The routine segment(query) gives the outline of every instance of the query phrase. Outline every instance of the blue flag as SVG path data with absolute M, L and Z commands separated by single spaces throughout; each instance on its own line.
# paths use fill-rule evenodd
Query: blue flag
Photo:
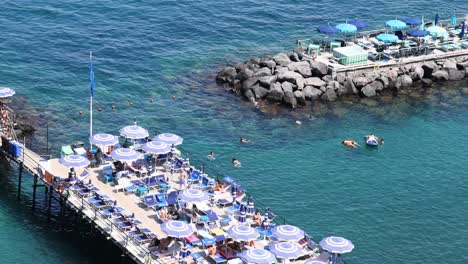
M 90 92 L 92 98 L 94 95 L 94 72 L 92 60 L 92 55 L 90 55 L 91 59 L 90 66 Z

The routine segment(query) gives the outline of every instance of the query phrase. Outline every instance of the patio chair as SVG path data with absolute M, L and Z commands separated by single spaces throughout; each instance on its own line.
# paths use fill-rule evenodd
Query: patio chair
M 199 182 L 201 176 L 201 172 L 199 170 L 195 170 L 189 175 L 188 180 L 189 185 L 191 185 L 191 184 Z
M 190 244 L 194 246 L 200 246 L 202 245 L 201 241 L 196 235 L 192 234 L 191 235 L 185 238 L 185 241 Z
M 107 209 L 101 212 L 103 213 L 105 217 L 112 217 L 118 215 L 120 213 L 126 211 L 121 207 L 113 207 L 109 209 Z
M 89 169 L 84 169 L 82 173 L 81 174 L 77 176 L 77 179 L 82 182 L 87 178 L 90 174 L 88 170 Z

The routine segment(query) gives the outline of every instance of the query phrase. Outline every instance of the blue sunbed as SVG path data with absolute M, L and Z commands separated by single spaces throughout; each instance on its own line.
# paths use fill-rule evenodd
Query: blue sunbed
M 157 203 L 157 202 L 154 195 L 150 195 L 143 197 L 143 203 L 148 207 L 154 207 Z

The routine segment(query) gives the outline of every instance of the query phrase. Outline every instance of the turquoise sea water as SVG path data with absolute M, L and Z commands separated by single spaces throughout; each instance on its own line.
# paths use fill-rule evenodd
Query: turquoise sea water
M 80 0 L 54 1 L 28 1 L 4 2 L 0 18 L 1 45 L 0 83 L 17 89 L 17 101 L 27 102 L 27 106 L 38 119 L 39 131 L 31 143 L 38 149 L 45 146 L 45 119 L 49 120 L 50 143 L 55 153 L 61 144 L 78 139 L 85 140 L 88 129 L 87 114 L 80 116 L 79 111 L 86 112 L 88 105 L 88 52 L 93 49 L 96 81 L 95 108 L 103 108 L 102 112 L 95 112 L 95 131 L 116 133 L 121 126 L 131 123 L 135 118 L 152 132 L 175 132 L 185 137 L 184 150 L 205 163 L 209 170 L 230 175 L 240 180 L 259 202 L 269 205 L 291 223 L 302 227 L 317 240 L 328 235 L 340 235 L 351 239 L 357 248 L 344 259 L 349 263 L 468 263 L 467 201 L 465 136 L 468 129 L 468 83 L 446 84 L 425 92 L 401 96 L 390 103 L 366 101 L 362 104 L 335 103 L 326 114 L 309 121 L 307 112 L 291 112 L 284 110 L 276 114 L 263 113 L 214 84 L 214 74 L 220 66 L 241 61 L 250 57 L 292 49 L 295 39 L 309 37 L 318 25 L 328 22 L 339 22 L 358 16 L 376 26 L 388 19 L 410 15 L 425 15 L 427 21 L 437 12 L 446 17 L 456 10 L 468 10 L 466 1 L 341 1 L 145 1 L 84 1 Z M 118 249 L 70 215 L 48 219 L 43 210 L 31 211 L 29 179 L 24 179 L 22 201 L 16 201 L 16 170 L 2 163 L 0 173 L 0 263 L 82 263 L 123 262 Z M 378 150 L 362 148 L 355 150 L 343 149 L 339 142 L 349 136 L 359 140 L 370 131 L 385 137 L 386 145 Z M 238 136 L 251 137 L 255 144 L 239 145 Z M 240 158 L 243 168 L 234 168 L 229 164 L 232 157 Z M 204 158 L 209 151 L 216 151 L 218 158 L 212 163 Z M 38 208 L 45 208 L 42 190 Z M 302 127 L 295 124 L 297 119 L 304 121 Z

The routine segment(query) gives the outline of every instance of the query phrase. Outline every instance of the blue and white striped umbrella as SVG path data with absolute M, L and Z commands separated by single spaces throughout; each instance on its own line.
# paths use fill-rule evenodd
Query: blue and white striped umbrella
M 254 204 L 254 200 L 253 197 L 250 197 L 248 200 L 247 204 L 246 213 L 247 216 L 252 216 L 255 212 Z
M 88 166 L 90 163 L 90 161 L 86 158 L 82 156 L 78 155 L 69 155 L 62 157 L 59 161 L 61 164 L 68 167 L 79 168 Z
M 127 126 L 121 129 L 120 132 L 121 135 L 129 139 L 141 139 L 145 138 L 149 136 L 149 134 L 147 130 L 135 124 L 136 125 Z
M 171 220 L 164 222 L 161 226 L 162 231 L 166 233 L 168 236 L 172 237 L 181 238 L 190 236 L 194 231 L 192 227 L 188 224 L 184 222 L 175 220 Z
M 13 96 L 15 93 L 16 92 L 12 89 L 7 87 L 0 87 L 0 98 L 5 98 Z
M 233 239 L 237 241 L 247 241 L 256 240 L 259 236 L 260 235 L 257 231 L 257 230 L 249 226 L 243 225 L 237 225 L 233 226 L 227 230 L 227 234 Z
M 166 154 L 170 152 L 171 150 L 171 146 L 163 142 L 159 141 L 152 141 L 145 143 L 142 147 L 143 150 L 148 153 L 155 154 Z
M 251 249 L 241 252 L 239 255 L 244 261 L 248 263 L 263 264 L 269 264 L 275 262 L 276 260 L 275 256 L 270 252 L 266 250 L 262 249 L 258 249 L 254 248 L 256 249 Z
M 300 257 L 302 254 L 302 249 L 296 244 L 298 243 L 284 242 L 273 244 L 273 246 L 270 246 L 270 250 L 277 258 L 286 259 L 292 259 Z
M 322 260 L 316 260 L 310 259 L 308 260 L 307 260 L 303 263 L 306 264 L 328 264 L 328 262 L 320 261 Z
M 246 215 L 246 211 L 241 209 L 243 208 L 242 207 L 243 206 L 242 204 L 241 208 L 238 220 L 240 224 L 241 223 L 246 223 L 247 221 Z M 244 207 L 245 209 L 245 206 Z
M 342 237 L 331 236 L 323 239 L 322 239 L 320 243 L 319 243 L 323 250 L 325 250 L 332 253 L 336 253 L 340 254 L 347 253 L 351 252 L 353 250 L 354 246 L 351 241 L 348 240 Z
M 158 134 L 155 138 L 152 139 L 155 141 L 161 141 L 171 146 L 173 145 L 176 146 L 182 144 L 183 140 L 183 138 L 175 134 L 169 133 Z
M 203 202 L 208 200 L 209 198 L 208 194 L 205 192 L 201 190 L 197 189 L 185 189 L 179 194 L 179 198 L 184 201 L 192 203 L 199 202 Z
M 141 153 L 138 152 L 132 149 L 126 148 L 120 148 L 113 150 L 111 153 L 111 157 L 115 160 L 121 161 L 124 162 L 130 162 L 138 160 L 142 156 Z
M 188 249 L 188 245 L 185 241 L 184 244 L 180 252 L 180 258 L 184 259 L 190 255 L 189 248 Z
M 407 24 L 404 22 L 400 20 L 395 19 L 393 20 L 389 20 L 385 22 L 385 26 L 388 27 L 393 30 L 399 30 L 403 29 L 407 27 Z
M 272 230 L 272 235 L 281 240 L 291 241 L 294 240 L 298 240 L 304 238 L 304 231 L 299 228 L 295 226 L 289 225 L 281 225 L 274 227 Z
M 119 138 L 116 136 L 109 134 L 103 133 L 99 133 L 101 134 L 95 134 L 89 138 L 90 142 L 95 145 L 100 146 L 113 146 L 119 142 Z

